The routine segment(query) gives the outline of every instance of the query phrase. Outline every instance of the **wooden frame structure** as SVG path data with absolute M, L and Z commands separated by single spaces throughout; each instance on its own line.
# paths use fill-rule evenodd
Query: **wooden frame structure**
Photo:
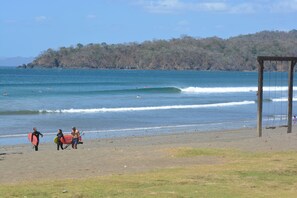
M 258 71 L 258 94 L 257 92 L 258 97 L 257 122 L 257 130 L 260 138 L 262 135 L 262 123 L 263 93 L 263 79 L 264 65 L 265 61 L 288 61 L 292 63 L 289 65 L 288 78 L 288 111 L 287 115 L 288 117 L 287 122 L 288 120 L 287 127 L 287 133 L 291 133 L 292 131 L 292 104 L 293 92 L 294 66 L 296 65 L 297 61 L 297 57 L 289 57 L 269 56 L 259 56 L 258 55 L 257 60 L 259 64 Z

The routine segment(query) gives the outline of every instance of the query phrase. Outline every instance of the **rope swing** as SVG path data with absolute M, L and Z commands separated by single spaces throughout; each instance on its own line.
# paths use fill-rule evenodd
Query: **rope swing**
M 269 81 L 268 90 L 268 103 L 267 108 L 268 106 L 267 114 L 268 118 L 267 119 L 267 124 L 265 128 L 268 129 L 274 129 L 277 127 L 287 127 L 287 125 L 284 125 L 284 121 L 288 120 L 287 119 L 286 112 L 283 111 L 283 106 L 284 108 L 283 102 L 285 101 L 283 91 L 285 90 L 283 89 L 284 83 L 283 73 L 284 69 L 283 66 L 283 62 L 275 61 L 272 65 L 270 60 L 270 66 L 273 68 L 268 70 L 268 83 Z M 273 73 L 272 70 L 277 70 Z M 274 81 L 272 86 L 272 80 Z
M 287 110 L 287 117 L 286 115 L 287 121 L 287 133 L 291 133 L 292 131 L 292 119 L 293 106 L 292 102 L 293 96 L 293 86 L 294 72 L 294 68 L 297 62 L 297 57 L 291 57 L 271 56 L 258 56 L 257 58 L 258 64 L 258 85 L 257 106 L 258 104 L 257 111 L 257 130 L 260 138 L 262 136 L 262 132 L 263 104 L 263 83 L 264 63 L 267 61 L 281 61 L 281 63 L 284 61 L 289 62 L 288 69 L 287 68 L 288 74 L 288 91 L 287 93 L 288 97 L 287 101 L 288 105 Z M 281 103 L 283 99 L 281 97 L 280 101 Z M 282 87 L 281 89 L 281 96 L 282 94 Z M 281 110 L 282 108 L 282 103 L 281 105 Z

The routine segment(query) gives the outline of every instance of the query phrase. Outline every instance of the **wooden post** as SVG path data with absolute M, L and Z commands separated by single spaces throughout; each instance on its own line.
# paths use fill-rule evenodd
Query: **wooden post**
M 258 106 L 257 115 L 257 130 L 260 138 L 262 135 L 262 110 L 263 90 L 263 77 L 264 65 L 264 61 L 262 60 L 258 60 L 259 64 L 258 71 L 258 84 L 257 101 Z
M 293 80 L 294 70 L 294 66 L 296 63 L 295 61 L 291 61 L 291 64 L 289 65 L 288 78 L 288 111 L 287 118 L 288 116 L 288 121 L 287 126 L 288 124 L 287 133 L 291 133 L 292 131 L 292 106 L 293 90 Z

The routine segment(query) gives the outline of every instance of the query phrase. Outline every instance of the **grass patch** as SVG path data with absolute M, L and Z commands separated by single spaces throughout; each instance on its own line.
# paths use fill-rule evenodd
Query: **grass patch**
M 251 153 L 225 149 L 207 149 L 185 148 L 171 149 L 169 154 L 174 154 L 175 157 L 197 157 L 201 156 L 224 157 L 224 163 L 220 164 L 213 164 L 191 165 L 180 167 L 170 168 L 141 173 L 134 174 L 114 175 L 88 179 L 70 180 L 46 181 L 20 183 L 12 185 L 0 185 L 0 197 L 74 197 L 78 198 L 91 197 L 157 197 L 210 197 L 214 198 L 218 197 L 222 198 L 243 197 L 296 197 L 297 193 L 297 153 L 291 152 Z
M 175 148 L 177 149 L 172 149 L 168 151 L 175 157 L 187 157 L 206 156 L 215 156 L 224 157 L 234 155 L 238 152 L 236 150 L 228 149 L 224 149 L 206 148 Z

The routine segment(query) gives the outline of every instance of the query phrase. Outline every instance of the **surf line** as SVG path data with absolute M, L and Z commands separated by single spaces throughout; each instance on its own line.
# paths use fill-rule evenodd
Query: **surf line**
M 137 131 L 153 130 L 162 129 L 178 128 L 189 127 L 195 127 L 205 125 L 209 125 L 209 123 L 205 123 L 201 124 L 193 124 L 179 125 L 161 126 L 144 127 L 134 128 L 125 128 L 113 129 L 99 130 L 83 131 L 82 133 L 83 135 L 91 133 L 105 133 L 118 132 Z M 26 134 L 12 134 L 10 135 L 0 135 L 0 138 L 8 138 L 25 137 L 28 135 Z M 51 133 L 43 133 L 45 137 L 46 136 L 52 136 L 57 134 L 55 133 Z M 64 132 L 64 135 L 68 135 L 71 133 L 69 132 Z
M 85 133 L 101 133 L 116 132 L 120 132 L 133 131 L 150 130 L 160 129 L 175 128 L 192 127 L 194 127 L 204 125 L 208 125 L 208 123 L 202 124 L 196 124 L 180 125 L 164 126 L 158 126 L 146 127 L 132 128 L 116 129 L 99 130 L 89 131 L 85 131 Z
M 243 101 L 241 102 L 237 102 L 221 103 L 209 104 L 189 105 L 181 105 L 163 106 L 159 106 L 139 107 L 130 107 L 110 108 L 104 108 L 84 109 L 71 109 L 51 110 L 41 110 L 38 112 L 43 113 L 89 113 L 110 112 L 117 112 L 138 111 L 143 111 L 160 110 L 181 109 L 186 109 L 205 108 L 220 107 L 244 105 L 255 104 L 255 101 Z
M 86 131 L 82 131 L 83 134 L 87 133 L 100 133 L 117 132 L 135 131 L 148 130 L 160 129 L 173 128 L 191 127 L 192 127 L 204 125 L 208 125 L 210 123 L 205 123 L 207 124 L 195 124 L 181 125 L 163 126 L 142 127 L 136 128 L 124 128 L 114 129 L 98 130 Z M 0 138 L 9 138 L 18 137 L 25 137 L 28 135 L 26 134 L 10 134 L 6 135 L 0 135 Z M 56 135 L 56 133 L 50 132 L 48 133 L 44 133 L 43 132 L 44 136 L 49 136 Z M 68 135 L 72 132 L 64 132 L 64 135 Z
M 110 129 L 94 130 L 89 130 L 91 131 L 86 130 L 83 132 L 87 134 L 96 133 L 105 133 L 120 132 L 139 131 L 146 131 L 162 129 L 170 129 L 179 128 L 196 127 L 207 126 L 211 125 L 214 126 L 218 126 L 222 125 L 231 124 L 235 122 L 224 122 L 218 123 L 206 122 L 208 123 L 190 124 L 173 125 L 155 126 L 147 127 L 129 128 Z M 206 131 L 204 130 L 203 130 L 201 131 Z
M 184 93 L 203 94 L 222 93 L 236 93 L 243 92 L 241 93 L 248 92 L 256 92 L 258 91 L 258 87 L 188 87 L 186 88 L 181 88 L 181 92 Z M 268 91 L 272 90 L 277 91 L 287 91 L 288 89 L 287 87 L 283 86 L 280 86 L 276 87 L 263 87 L 263 91 Z M 293 87 L 294 90 L 297 90 L 297 87 Z
M 145 131 L 163 129 L 183 128 L 188 127 L 197 127 L 213 125 L 213 126 L 218 125 L 233 123 L 233 122 L 211 123 L 207 122 L 208 123 L 192 124 L 173 125 L 155 126 L 147 127 L 129 128 L 109 129 L 96 130 L 92 130 L 88 131 L 89 130 L 84 130 L 80 133 L 82 133 L 82 136 L 86 134 L 93 133 L 107 133 L 118 132 L 141 131 Z M 0 138 L 16 138 L 25 137 L 28 135 L 26 134 L 6 134 L 4 135 L 0 135 Z M 45 136 L 54 136 L 58 133 L 54 132 L 50 132 L 46 133 L 46 132 L 42 134 Z M 64 135 L 68 135 L 72 133 L 70 132 L 64 132 L 63 131 Z

